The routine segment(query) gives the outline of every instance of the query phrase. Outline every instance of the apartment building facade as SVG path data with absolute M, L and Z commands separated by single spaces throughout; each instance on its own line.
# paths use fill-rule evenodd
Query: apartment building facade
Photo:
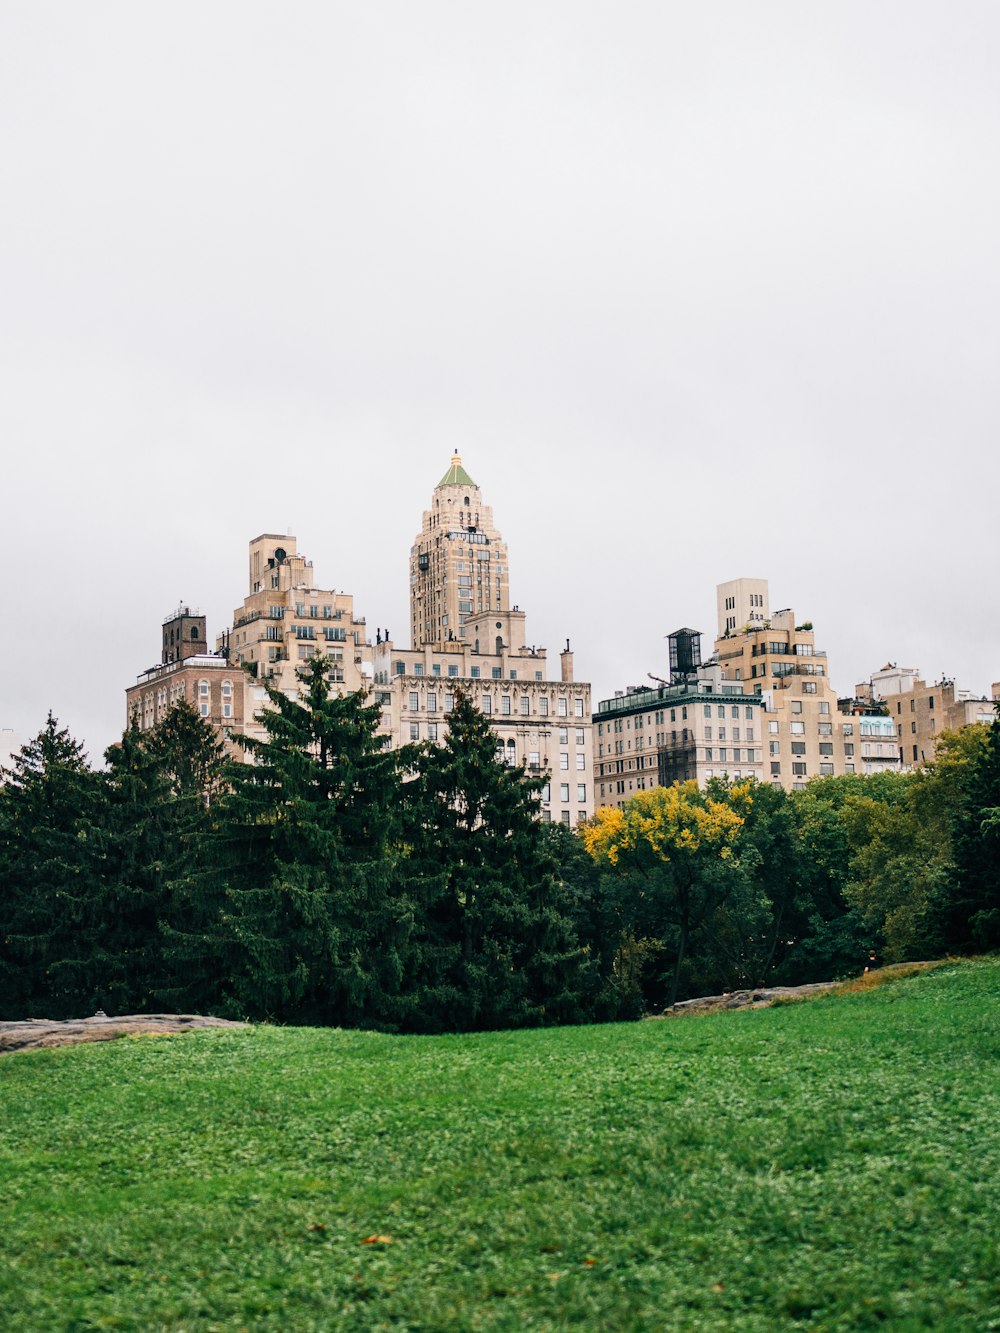
M 771 612 L 767 580 L 740 578 L 717 586 L 718 630 L 711 659 L 700 664 L 700 646 L 694 654 L 682 648 L 689 629 L 671 635 L 671 680 L 655 689 L 636 687 L 599 703 L 595 719 L 595 787 L 598 804 L 619 805 L 640 789 L 693 778 L 703 787 L 712 777 L 753 778 L 792 790 L 804 788 L 810 778 L 854 773 L 869 774 L 901 767 L 896 725 L 881 702 L 858 700 L 845 710 L 831 682 L 826 653 L 817 647 L 811 622 L 798 623 L 791 608 Z M 676 673 L 673 668 L 678 659 L 686 659 L 687 669 Z
M 595 795 L 598 806 L 621 806 L 637 792 L 692 779 L 703 787 L 714 777 L 764 779 L 761 698 L 745 694 L 741 683 L 724 681 L 718 671 L 706 666 L 694 680 L 648 687 L 635 686 L 599 703 L 595 717 Z
M 263 533 L 249 542 L 247 591 L 229 626 L 217 636 L 215 654 L 208 653 L 205 618 L 185 605 L 163 622 L 161 660 L 127 690 L 128 715 L 145 727 L 154 726 L 177 700 L 186 699 L 233 745 L 236 736 L 264 737 L 258 718 L 267 701 L 266 684 L 294 698 L 300 686 L 295 672 L 317 654 L 326 660 L 332 689 L 339 694 L 368 689 L 381 707 L 380 731 L 390 748 L 414 741 L 444 741 L 456 690 L 463 689 L 490 720 L 503 761 L 547 778 L 542 801 L 542 818 L 574 825 L 594 813 L 591 685 L 576 680 L 568 641 L 550 678 L 546 648 L 527 643 L 525 612 L 510 606 L 508 551 L 488 506 L 457 455 L 434 490 L 411 551 L 409 566 L 412 647 L 399 647 L 379 629 L 373 643 L 349 593 L 315 587 L 313 563 L 299 553 L 294 535 Z
M 856 687 L 856 698 L 880 704 L 887 709 L 892 722 L 900 763 L 903 769 L 911 769 L 933 759 L 938 739 L 942 732 L 977 724 L 992 724 L 996 717 L 996 706 L 1000 701 L 1000 682 L 993 682 L 990 696 L 977 696 L 972 691 L 956 687 L 955 681 L 946 678 L 934 683 L 926 683 L 915 669 L 888 664 Z
M 242 732 L 247 712 L 247 683 L 242 671 L 225 656 L 209 653 L 206 635 L 206 617 L 197 609 L 183 603 L 161 621 L 161 661 L 145 670 L 126 691 L 126 721 L 142 730 L 148 730 L 163 720 L 170 708 L 182 701 L 186 702 L 216 728 L 228 744 L 233 736 Z

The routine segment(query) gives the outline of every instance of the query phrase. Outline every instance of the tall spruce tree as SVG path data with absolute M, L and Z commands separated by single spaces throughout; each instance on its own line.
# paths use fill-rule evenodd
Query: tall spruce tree
M 129 727 L 121 741 L 106 752 L 108 800 L 105 832 L 109 878 L 104 932 L 101 939 L 110 1003 L 120 1012 L 167 1007 L 211 1009 L 217 1001 L 219 980 L 214 953 L 206 956 L 203 942 L 207 927 L 217 919 L 219 906 L 204 902 L 207 842 L 211 824 L 211 802 L 219 791 L 225 767 L 224 748 L 216 732 L 186 701 L 179 701 L 150 732 Z M 192 959 L 190 941 L 197 941 Z
M 405 787 L 409 867 L 414 898 L 422 904 L 413 948 L 414 1024 L 430 1030 L 510 1027 L 578 1019 L 589 984 L 587 952 L 578 944 L 565 882 L 557 874 L 551 843 L 539 821 L 539 793 L 545 778 L 530 778 L 522 767 L 509 767 L 498 757 L 496 735 L 465 693 L 458 690 L 445 743 L 424 747 L 414 761 L 412 779 Z
M 0 792 L 0 1015 L 6 1018 L 37 1016 L 65 1018 L 93 1012 L 104 998 L 101 970 L 93 945 L 103 892 L 102 779 L 89 766 L 81 747 L 50 713 L 42 731 L 15 756 Z
M 231 791 L 219 802 L 216 852 L 225 883 L 224 928 L 230 1007 L 238 1012 L 292 1022 L 350 1025 L 395 1023 L 412 915 L 410 904 L 395 891 L 400 806 L 398 760 L 377 735 L 381 711 L 360 693 L 331 696 L 326 659 L 315 657 L 298 673 L 302 688 L 294 699 L 265 685 L 270 705 L 260 716 L 267 738 L 244 740 L 251 763 L 231 768 Z

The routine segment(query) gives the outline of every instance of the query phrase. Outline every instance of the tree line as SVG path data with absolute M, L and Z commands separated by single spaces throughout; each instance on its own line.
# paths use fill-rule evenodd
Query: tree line
M 168 1011 L 414 1032 L 441 1032 L 639 1017 L 688 996 L 772 983 L 795 984 L 857 973 L 869 948 L 894 961 L 1000 947 L 1000 720 L 942 736 L 934 762 L 913 773 L 816 779 L 795 793 L 752 782 L 687 783 L 646 791 L 573 831 L 538 819 L 542 779 L 502 762 L 489 723 L 459 691 L 445 742 L 387 750 L 378 736 L 380 710 L 361 694 L 331 695 L 324 662 L 317 658 L 303 670 L 297 699 L 269 689 L 261 739 L 244 739 L 250 763 L 228 761 L 215 731 L 183 702 L 148 732 L 130 727 L 97 771 L 55 718 L 14 758 L 0 789 L 0 1019 Z

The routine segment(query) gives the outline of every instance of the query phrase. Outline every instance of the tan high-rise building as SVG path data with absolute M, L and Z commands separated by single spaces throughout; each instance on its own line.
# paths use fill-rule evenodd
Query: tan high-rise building
M 812 623 L 797 624 L 792 610 L 770 611 L 767 581 L 739 578 L 717 587 L 718 634 L 712 659 L 701 665 L 700 650 L 689 651 L 695 631 L 683 630 L 671 634 L 671 679 L 654 687 L 633 687 L 599 703 L 594 719 L 596 728 L 595 785 L 598 805 L 620 805 L 637 791 L 691 779 L 703 786 L 714 777 L 752 778 L 790 789 L 802 789 L 811 777 L 872 773 L 900 767 L 895 724 L 880 704 L 839 700 L 828 676 L 826 654 L 815 646 Z
M 978 696 L 968 689 L 956 688 L 954 680 L 945 679 L 929 684 L 920 678 L 916 669 L 888 664 L 856 687 L 856 697 L 886 707 L 895 732 L 900 761 L 903 769 L 910 769 L 933 759 L 938 739 L 942 732 L 956 730 L 979 723 L 991 725 L 996 717 L 995 706 L 1000 699 L 1000 681 L 992 684 L 992 697 Z
M 365 617 L 356 617 L 352 594 L 314 587 L 313 562 L 298 554 L 295 536 L 264 533 L 249 543 L 248 594 L 234 612 L 232 628 L 218 637 L 217 649 L 256 678 L 294 698 L 299 686 L 296 671 L 317 654 L 327 659 L 332 692 L 342 694 L 371 686 L 373 674 L 372 646 L 368 640 Z M 252 718 L 267 701 L 264 689 L 251 683 L 249 690 L 253 706 L 247 709 L 246 734 L 264 735 Z
M 797 623 L 792 609 L 770 613 L 766 580 L 737 580 L 719 586 L 719 632 L 715 644 L 716 657 L 725 679 L 742 681 L 745 690 L 759 695 L 763 702 L 766 752 L 765 779 L 789 789 L 802 788 L 810 777 L 898 770 L 900 764 L 893 723 L 879 706 L 852 705 L 846 717 L 829 676 L 826 652 L 816 648 L 812 622 Z M 730 622 L 735 610 L 738 627 L 734 630 Z M 736 607 L 726 606 L 735 595 Z M 744 601 L 737 590 L 744 588 Z
M 377 636 L 374 652 L 376 698 L 383 708 L 383 730 L 393 745 L 421 741 L 443 741 L 456 690 L 462 688 L 488 719 L 497 738 L 497 752 L 509 765 L 522 764 L 531 772 L 549 778 L 542 794 L 542 818 L 573 825 L 594 813 L 591 685 L 574 679 L 573 657 L 568 644 L 560 654 L 558 677 L 549 678 L 546 648 L 527 642 L 525 613 L 510 605 L 507 548 L 493 522 L 492 512 L 456 454 L 434 493 L 411 552 L 410 569 L 412 648 L 403 649 Z
M 542 795 L 542 818 L 575 825 L 594 811 L 590 684 L 575 680 L 569 642 L 560 654 L 556 679 L 549 678 L 546 648 L 527 643 L 525 613 L 509 604 L 507 549 L 479 490 L 456 455 L 434 493 L 411 553 L 410 578 L 413 648 L 398 648 L 379 630 L 373 646 L 350 594 L 314 587 L 313 564 L 299 553 L 295 536 L 264 533 L 249 542 L 248 590 L 228 629 L 218 636 L 216 654 L 206 652 L 205 619 L 184 606 L 163 622 L 161 664 L 144 673 L 127 693 L 129 715 L 152 727 L 172 704 L 185 697 L 226 736 L 264 736 L 256 717 L 268 701 L 264 682 L 294 698 L 299 687 L 296 670 L 317 654 L 325 658 L 333 691 L 341 694 L 371 687 L 381 708 L 381 732 L 390 748 L 416 741 L 444 741 L 457 689 L 464 689 L 489 720 L 497 738 L 497 755 L 548 779 Z
M 507 547 L 495 526 L 491 507 L 484 502 L 480 489 L 465 470 L 456 451 L 446 472 L 436 487 L 411 550 L 410 567 L 411 636 L 414 647 L 444 644 L 469 638 L 466 632 L 467 621 L 481 613 L 506 613 L 510 610 Z

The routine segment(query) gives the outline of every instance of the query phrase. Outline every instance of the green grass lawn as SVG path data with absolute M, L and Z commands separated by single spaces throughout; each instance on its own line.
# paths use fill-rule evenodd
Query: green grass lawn
M 153 1329 L 676 1330 L 1000 1330 L 998 1267 L 1000 1152 L 1000 962 L 949 966 L 872 990 L 769 1009 L 628 1025 L 440 1038 L 399 1038 L 350 1032 L 267 1028 L 136 1039 L 7 1056 L 0 1064 L 0 1328 L 19 1330 Z

